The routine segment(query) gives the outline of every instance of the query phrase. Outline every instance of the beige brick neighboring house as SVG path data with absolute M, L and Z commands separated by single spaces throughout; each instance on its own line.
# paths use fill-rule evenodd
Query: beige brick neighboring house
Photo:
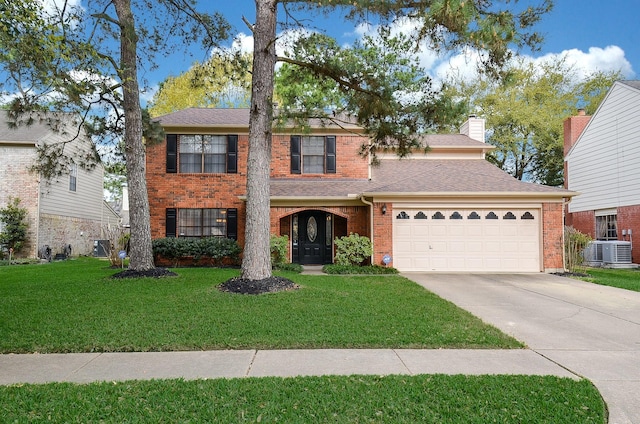
M 619 241 L 629 243 L 632 249 L 632 261 L 640 264 L 640 245 L 637 241 L 640 236 L 640 130 L 638 126 L 640 119 L 640 81 L 636 80 L 614 82 L 593 116 L 586 116 L 582 110 L 578 115 L 566 119 L 564 124 L 565 178 L 565 188 L 581 193 L 568 205 L 566 223 L 597 240 L 611 242 Z
M 400 271 L 470 272 L 554 272 L 563 269 L 563 204 L 576 193 L 567 190 L 518 181 L 485 160 L 485 153 L 494 147 L 484 143 L 484 120 L 471 116 L 461 129 L 461 134 L 427 135 L 423 140 L 432 149 L 426 154 L 417 151 L 408 158 L 399 159 L 394 155 L 380 156 L 380 166 L 370 166 L 369 160 L 359 155 L 360 146 L 369 143 L 361 128 L 311 124 L 311 132 L 302 134 L 294 129 L 278 129 L 273 133 L 270 196 L 272 234 L 289 235 L 290 261 L 303 264 L 333 263 L 335 253 L 335 238 L 352 232 L 371 237 L 374 248 L 372 263 L 381 265 L 386 257 Z M 245 109 L 200 109 L 194 107 L 156 118 L 167 134 L 165 142 L 149 147 L 147 151 L 147 177 L 153 238 L 217 236 L 233 238 L 244 244 L 245 209 L 249 111 Z
M 36 121 L 33 125 L 10 128 L 5 117 L 0 120 L 0 207 L 5 207 L 10 198 L 20 198 L 22 207 L 28 210 L 28 237 L 26 245 L 19 256 L 26 257 L 37 257 L 39 249 L 46 245 L 50 246 L 53 255 L 63 252 L 64 246 L 71 245 L 73 255 L 92 255 L 94 240 L 103 239 L 102 228 L 106 225 L 119 225 L 120 217 L 103 201 L 103 167 L 99 164 L 89 172 L 80 166 L 72 166 L 68 174 L 61 176 L 54 181 L 47 182 L 31 170 L 36 160 L 36 145 L 64 142 L 65 138 L 51 129 L 48 125 Z M 81 138 L 68 144 L 66 148 L 73 152 L 79 143 L 89 143 L 89 139 Z

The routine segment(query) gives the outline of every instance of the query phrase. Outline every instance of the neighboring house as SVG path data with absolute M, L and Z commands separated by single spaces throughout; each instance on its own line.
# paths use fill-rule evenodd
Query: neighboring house
M 633 241 L 634 236 L 640 240 L 640 130 L 638 126 L 640 119 L 640 81 L 617 81 L 613 85 L 592 117 L 587 116 L 581 111 L 578 116 L 568 118 L 564 123 L 565 163 L 565 188 L 581 193 L 569 204 L 566 223 L 598 240 L 608 240 Z M 632 244 L 632 260 L 640 263 L 640 246 Z
M 43 246 L 48 245 L 53 255 L 64 252 L 64 247 L 71 245 L 71 255 L 88 255 L 92 253 L 94 240 L 101 239 L 103 227 L 109 225 L 119 225 L 120 218 L 103 199 L 103 167 L 99 164 L 89 172 L 80 166 L 72 165 L 67 174 L 61 176 L 54 181 L 47 182 L 31 170 L 36 160 L 36 146 L 64 142 L 68 136 L 64 136 L 52 130 L 48 125 L 37 120 L 32 125 L 10 128 L 5 117 L 0 122 L 0 207 L 5 207 L 10 198 L 20 198 L 22 207 L 28 210 L 28 239 L 20 256 L 37 257 L 39 251 Z M 72 151 L 81 143 L 90 143 L 85 136 L 70 143 L 66 148 Z
M 403 271 L 555 272 L 563 269 L 563 203 L 574 194 L 566 190 L 518 181 L 485 160 L 485 153 L 494 147 L 484 143 L 484 120 L 473 117 L 462 127 L 463 134 L 425 136 L 424 141 L 432 148 L 428 153 L 416 152 L 410 158 L 400 159 L 391 154 L 382 155 L 378 166 L 370 166 L 369 159 L 359 156 L 360 147 L 368 142 L 361 129 L 352 125 L 342 127 L 312 123 L 309 135 L 294 130 L 275 131 L 272 140 L 271 185 L 271 234 L 290 236 L 290 261 L 303 264 L 325 264 L 334 261 L 334 238 L 354 233 L 370 237 L 374 246 L 373 264 L 382 264 L 389 258 L 389 264 Z M 147 148 L 147 175 L 153 238 L 219 236 L 234 238 L 244 245 L 247 152 L 249 114 L 247 109 L 203 109 L 191 108 L 157 118 L 166 131 L 166 142 Z

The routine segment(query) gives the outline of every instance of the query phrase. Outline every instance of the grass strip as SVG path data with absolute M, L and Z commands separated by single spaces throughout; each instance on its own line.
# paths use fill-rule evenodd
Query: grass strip
M 598 284 L 620 288 L 628 290 L 640 292 L 640 271 L 636 269 L 612 269 L 590 268 L 586 271 L 594 278 L 583 278 L 583 280 Z
M 229 423 L 233 422 L 342 423 L 490 423 L 605 423 L 605 407 L 599 394 L 590 382 L 554 377 L 526 376 L 464 376 L 420 375 L 416 376 L 336 376 L 318 377 L 199 380 L 194 381 L 174 380 L 137 381 L 77 385 L 65 383 L 0 387 L 0 401 L 5 422 L 102 422 L 106 423 L 169 422 L 204 422 Z

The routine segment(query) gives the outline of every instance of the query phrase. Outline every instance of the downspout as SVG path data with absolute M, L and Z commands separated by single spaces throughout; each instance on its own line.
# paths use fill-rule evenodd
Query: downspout
M 373 265 L 374 263 L 374 256 L 375 252 L 374 243 L 374 209 L 373 202 L 372 202 L 365 200 L 364 196 L 360 195 L 359 198 L 363 203 L 369 206 L 370 206 L 370 227 L 371 241 L 372 253 L 370 259 L 371 264 Z

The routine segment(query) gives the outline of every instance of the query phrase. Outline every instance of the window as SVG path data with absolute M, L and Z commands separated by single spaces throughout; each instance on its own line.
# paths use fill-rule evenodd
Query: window
M 617 215 L 604 215 L 602 216 L 596 216 L 596 240 L 618 240 L 617 231 Z
M 237 239 L 237 209 L 209 209 L 205 208 L 183 209 L 175 209 L 171 208 L 166 210 L 166 237 L 173 237 L 197 238 L 206 237 L 224 237 Z
M 166 173 L 237 173 L 237 159 L 238 139 L 237 135 L 185 135 L 167 134 L 167 140 Z
M 77 173 L 78 169 L 77 164 L 73 163 L 70 167 L 69 182 L 69 190 L 75 192 L 77 188 Z
M 291 173 L 296 174 L 313 174 L 336 173 L 336 136 L 291 136 Z

